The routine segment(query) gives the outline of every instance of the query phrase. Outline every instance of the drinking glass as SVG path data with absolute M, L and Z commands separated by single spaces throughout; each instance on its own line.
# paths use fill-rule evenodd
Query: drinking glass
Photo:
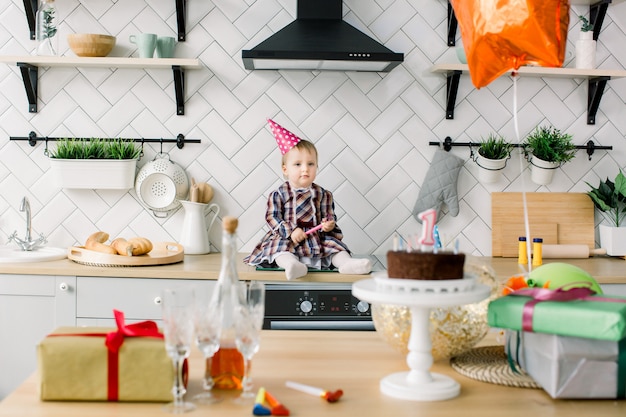
M 203 354 L 205 365 L 205 373 L 203 381 L 204 392 L 196 395 L 191 399 L 196 403 L 209 404 L 220 402 L 222 398 L 213 394 L 212 391 L 214 385 L 210 366 L 212 357 L 219 348 L 222 325 L 223 308 L 221 294 L 217 291 L 211 291 L 211 289 L 205 286 L 199 286 L 194 288 L 194 309 L 195 341 L 198 348 Z
M 174 401 L 165 405 L 164 409 L 169 412 L 178 414 L 193 410 L 196 406 L 192 403 L 184 401 L 183 397 L 186 391 L 183 381 L 183 367 L 185 359 L 189 356 L 193 334 L 193 292 L 191 287 L 182 287 L 174 289 L 167 289 L 163 291 L 162 300 L 162 308 L 163 328 L 166 350 L 173 363 L 175 374 L 172 392 L 174 397 Z
M 250 376 L 250 362 L 255 353 L 259 351 L 260 333 L 263 322 L 265 306 L 265 287 L 262 282 L 252 281 L 247 285 L 243 283 L 238 284 L 236 294 L 237 298 L 235 306 L 235 338 L 236 346 L 242 355 L 244 360 L 244 374 L 242 382 L 242 391 L 240 395 L 235 398 L 235 402 L 243 404 L 249 404 L 254 402 L 256 396 L 252 389 L 254 385 Z

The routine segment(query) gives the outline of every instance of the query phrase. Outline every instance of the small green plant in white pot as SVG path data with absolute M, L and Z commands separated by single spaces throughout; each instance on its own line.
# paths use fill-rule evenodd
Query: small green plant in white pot
M 501 171 L 506 165 L 506 161 L 510 158 L 510 155 L 513 145 L 503 137 L 492 133 L 487 138 L 482 140 L 479 144 L 477 154 L 474 160 L 481 169 L 479 171 L 479 181 L 486 183 L 493 183 L 498 181 L 500 177 Z
M 571 160 L 575 157 L 577 150 L 576 145 L 573 143 L 571 134 L 562 133 L 558 128 L 542 126 L 536 128 L 526 139 L 523 145 L 525 153 L 531 165 L 531 180 L 538 185 L 547 185 L 551 183 L 555 169 L 559 168 L 562 164 Z
M 620 170 L 613 182 L 607 178 L 607 179 L 599 184 L 597 188 L 586 182 L 592 190 L 587 193 L 592 200 L 595 206 L 602 214 L 605 219 L 609 221 L 610 225 L 602 224 L 599 225 L 601 247 L 606 249 L 608 255 L 613 256 L 622 256 L 626 255 L 626 227 L 622 226 L 626 218 L 626 178 Z
M 594 25 L 590 23 L 586 17 L 579 15 L 579 19 L 582 23 L 579 38 L 576 42 L 576 68 L 581 69 L 595 69 L 596 42 L 593 38 L 593 33 Z
M 56 148 L 49 153 L 51 169 L 59 186 L 63 188 L 94 189 L 128 189 L 133 188 L 137 162 L 141 155 L 141 146 L 132 140 L 118 139 L 72 139 L 64 138 L 57 140 Z

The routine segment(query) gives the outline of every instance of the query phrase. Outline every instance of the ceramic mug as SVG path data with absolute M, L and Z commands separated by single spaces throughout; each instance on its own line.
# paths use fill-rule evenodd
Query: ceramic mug
M 151 58 L 153 57 L 157 42 L 157 34 L 144 33 L 137 35 L 130 35 L 129 38 L 130 42 L 137 45 L 138 50 L 140 58 Z
M 156 47 L 157 57 L 162 58 L 172 58 L 174 54 L 174 50 L 176 43 L 176 39 L 173 37 L 158 37 Z

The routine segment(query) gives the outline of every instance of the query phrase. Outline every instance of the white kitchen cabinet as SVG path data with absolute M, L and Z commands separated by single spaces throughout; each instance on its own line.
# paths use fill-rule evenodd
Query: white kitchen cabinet
M 90 277 L 77 277 L 77 306 L 76 311 L 77 325 L 100 326 L 115 326 L 113 315 L 113 309 L 123 311 L 127 323 L 145 320 L 154 320 L 160 323 L 161 313 L 161 294 L 164 289 L 190 285 L 202 285 L 212 289 L 217 281 L 211 280 L 154 279 L 136 278 Z
M 59 325 L 75 326 L 76 311 L 75 292 L 77 278 L 68 276 L 24 275 L 12 275 L 2 274 L 0 278 L 0 333 L 2 337 L 0 345 L 0 400 L 20 384 L 36 370 L 36 344 Z

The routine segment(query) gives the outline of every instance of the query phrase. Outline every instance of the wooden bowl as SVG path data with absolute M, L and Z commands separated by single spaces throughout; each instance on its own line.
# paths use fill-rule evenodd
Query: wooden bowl
M 104 57 L 108 55 L 115 45 L 116 37 L 102 34 L 69 34 L 67 37 L 70 48 L 78 57 Z

